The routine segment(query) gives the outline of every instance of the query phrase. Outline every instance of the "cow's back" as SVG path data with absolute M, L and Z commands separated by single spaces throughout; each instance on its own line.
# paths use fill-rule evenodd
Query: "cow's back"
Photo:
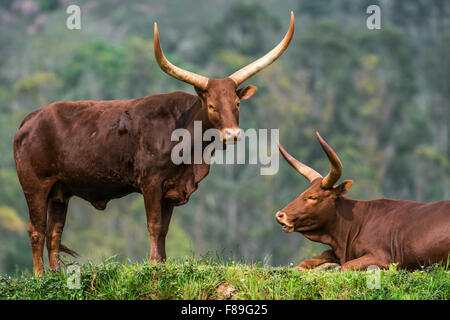
M 15 155 L 16 165 L 20 180 L 31 172 L 41 179 L 51 178 L 63 184 L 68 192 L 90 201 L 119 197 L 138 190 L 138 177 L 144 169 L 137 167 L 136 156 L 138 149 L 142 147 L 143 134 L 149 135 L 143 140 L 151 140 L 153 136 L 158 136 L 160 140 L 170 140 L 170 128 L 175 125 L 180 114 L 189 109 L 195 96 L 177 93 L 157 95 L 131 100 L 98 101 L 90 100 L 71 102 L 55 102 L 27 117 L 15 136 Z M 160 124 L 159 132 L 142 131 L 142 127 L 151 127 L 152 123 Z M 167 107 L 167 101 L 173 104 L 172 108 Z M 151 162 L 145 165 L 152 166 Z

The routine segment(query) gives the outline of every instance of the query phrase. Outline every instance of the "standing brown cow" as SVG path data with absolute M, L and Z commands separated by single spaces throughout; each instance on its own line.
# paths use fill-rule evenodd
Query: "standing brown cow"
M 283 231 L 288 233 L 296 231 L 301 233 L 308 239 L 329 245 L 332 249 L 326 251 L 316 258 L 304 261 L 297 266 L 301 269 L 309 269 L 328 262 L 341 264 L 341 270 L 357 269 L 362 270 L 373 264 L 385 269 L 392 263 L 398 263 L 399 268 L 412 269 L 433 263 L 446 262 L 450 253 L 450 201 L 440 201 L 427 204 L 409 201 L 382 199 L 367 201 L 356 200 L 343 196 L 353 184 L 353 180 L 345 180 L 339 185 L 335 186 L 342 173 L 342 165 L 336 154 L 316 132 L 319 141 L 331 164 L 331 170 L 324 179 L 318 172 L 296 160 L 279 145 L 280 151 L 290 165 L 310 181 L 311 186 L 283 209 L 276 213 L 276 219 L 282 226 Z
M 294 17 L 292 11 L 289 29 L 283 40 L 266 55 L 224 79 L 210 79 L 174 66 L 165 57 L 160 45 L 156 22 L 154 32 L 154 51 L 157 62 L 163 71 L 177 79 L 193 85 L 197 95 L 177 91 L 166 94 L 158 94 L 132 100 L 56 102 L 28 115 L 23 122 L 14 138 L 14 154 L 17 172 L 29 209 L 30 220 L 28 229 L 33 255 L 34 273 L 38 275 L 44 273 L 43 258 L 43 247 L 46 240 L 51 270 L 60 268 L 57 258 L 60 251 L 75 253 L 60 244 L 69 200 L 73 196 L 78 196 L 90 202 L 95 208 L 103 210 L 111 199 L 119 198 L 134 192 L 143 194 L 151 243 L 149 258 L 153 263 L 166 259 L 165 240 L 174 206 L 186 203 L 200 181 L 208 174 L 210 167 L 208 163 L 175 165 L 171 160 L 171 151 L 176 142 L 171 142 L 171 134 L 176 129 L 186 129 L 193 135 L 194 121 L 201 121 L 203 131 L 212 128 L 219 129 L 224 142 L 235 141 L 240 138 L 239 121 L 239 101 L 248 99 L 257 91 L 256 87 L 248 85 L 238 89 L 240 84 L 279 58 L 290 44 L 294 31 Z

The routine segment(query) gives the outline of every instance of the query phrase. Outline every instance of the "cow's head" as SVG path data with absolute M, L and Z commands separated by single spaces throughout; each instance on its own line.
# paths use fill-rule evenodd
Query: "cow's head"
M 318 132 L 316 132 L 317 137 L 331 164 L 331 170 L 324 179 L 318 172 L 295 159 L 289 154 L 279 145 L 280 152 L 289 164 L 301 174 L 309 180 L 311 184 L 309 188 L 298 196 L 295 200 L 279 211 L 275 215 L 276 219 L 282 226 L 283 231 L 288 233 L 293 231 L 302 232 L 312 232 L 320 229 L 326 225 L 333 222 L 336 215 L 336 209 L 335 202 L 338 197 L 344 194 L 352 187 L 353 180 L 345 180 L 339 185 L 334 185 L 339 179 L 342 173 L 342 165 L 338 157 L 328 144 L 322 139 Z
M 280 57 L 287 48 L 292 38 L 294 31 L 294 16 L 292 11 L 289 30 L 281 42 L 274 48 L 264 56 L 234 73 L 229 77 L 222 79 L 214 79 L 205 77 L 188 71 L 175 66 L 167 60 L 161 48 L 158 33 L 157 25 L 155 22 L 154 31 L 154 49 L 157 62 L 161 69 L 172 77 L 193 85 L 202 102 L 203 120 L 209 122 L 203 126 L 220 130 L 222 139 L 226 143 L 234 143 L 241 139 L 241 131 L 239 127 L 239 116 L 240 100 L 245 100 L 250 98 L 257 90 L 255 86 L 248 85 L 238 89 L 240 84 L 266 67 Z

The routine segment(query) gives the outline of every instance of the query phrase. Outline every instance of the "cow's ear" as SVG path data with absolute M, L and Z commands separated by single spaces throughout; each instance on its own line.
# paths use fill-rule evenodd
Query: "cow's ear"
M 244 87 L 237 90 L 236 93 L 240 100 L 244 100 L 248 99 L 254 95 L 257 92 L 258 88 L 254 86 L 250 85 L 248 85 Z
M 348 192 L 353 184 L 354 183 L 353 180 L 344 180 L 341 184 L 336 187 L 335 186 L 335 190 L 337 195 L 338 196 L 342 195 Z
M 194 87 L 195 90 L 199 97 L 204 97 L 206 93 L 206 90 L 200 89 L 202 88 Z

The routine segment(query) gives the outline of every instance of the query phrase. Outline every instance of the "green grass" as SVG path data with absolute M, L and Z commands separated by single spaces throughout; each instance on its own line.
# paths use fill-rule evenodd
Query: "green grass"
M 358 271 L 341 272 L 337 271 L 309 271 L 303 272 L 292 268 L 280 267 L 264 267 L 257 263 L 240 263 L 215 257 L 208 256 L 200 258 L 191 258 L 180 262 L 170 261 L 161 265 L 120 263 L 110 259 L 98 265 L 88 264 L 81 267 L 80 289 L 68 289 L 67 280 L 71 275 L 66 273 L 48 272 L 43 276 L 37 278 L 27 273 L 13 277 L 0 276 L 0 299 L 159 299 L 341 299 L 450 299 L 450 272 L 447 267 L 437 265 L 413 272 L 398 270 L 393 266 L 388 270 L 380 271 L 380 289 L 369 289 L 367 283 L 369 273 Z

